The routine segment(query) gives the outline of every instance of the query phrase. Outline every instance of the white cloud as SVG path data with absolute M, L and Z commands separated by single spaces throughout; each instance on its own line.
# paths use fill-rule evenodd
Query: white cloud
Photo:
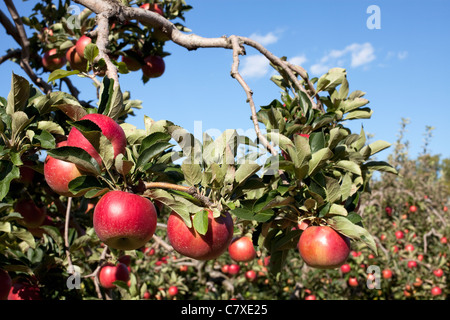
M 408 52 L 406 51 L 401 51 L 403 52 L 399 52 L 397 55 L 398 59 L 401 60 L 405 59 L 408 55 Z
M 292 64 L 302 66 L 307 60 L 306 56 L 305 55 L 301 55 L 299 56 L 295 56 L 287 60 Z
M 244 77 L 252 77 L 256 78 L 265 76 L 268 73 L 270 65 L 266 57 L 257 53 L 256 55 L 252 55 L 246 56 L 241 60 L 242 66 L 242 70 L 241 68 L 240 74 Z
M 278 41 L 278 37 L 274 32 L 270 32 L 265 35 L 257 34 L 259 33 L 254 33 L 249 36 L 249 38 L 265 46 L 271 44 L 275 43 Z
M 374 52 L 375 51 L 371 43 L 368 42 L 363 44 L 355 43 L 347 46 L 341 50 L 334 49 L 320 59 L 318 63 L 315 64 L 310 67 L 311 73 L 316 75 L 320 75 L 327 72 L 331 68 L 337 66 L 337 65 L 343 67 L 347 64 L 354 68 L 369 64 L 372 61 L 376 59 Z

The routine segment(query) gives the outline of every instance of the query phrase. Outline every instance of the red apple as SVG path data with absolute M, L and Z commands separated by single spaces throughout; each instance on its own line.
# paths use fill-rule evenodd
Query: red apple
M 387 216 L 392 216 L 392 208 L 388 206 L 388 207 L 385 208 L 385 212 L 389 215 Z
M 100 128 L 102 133 L 112 144 L 114 151 L 114 158 L 119 154 L 125 154 L 127 142 L 124 131 L 118 123 L 113 119 L 105 115 L 95 113 L 93 114 L 89 114 L 81 118 L 81 120 L 89 120 L 95 123 Z M 102 158 L 95 148 L 84 136 L 77 128 L 73 127 L 68 136 L 67 145 L 82 148 L 87 152 L 97 161 L 100 166 L 102 166 Z
M 8 300 L 41 300 L 40 293 L 40 288 L 36 285 L 31 284 L 23 282 L 15 282 L 11 288 L 8 296 Z
M 35 170 L 31 168 L 31 167 L 35 165 L 35 163 L 31 161 L 25 160 L 27 161 L 23 161 L 23 165 L 19 167 L 20 176 L 19 181 L 27 185 L 31 184 L 33 181 L 34 176 L 35 174 Z
M 402 239 L 404 238 L 404 234 L 403 232 L 399 230 L 400 231 L 396 231 L 395 233 L 395 237 L 398 239 Z
M 145 291 L 143 295 L 143 299 L 147 299 L 146 300 L 150 299 L 151 295 L 149 291 Z
M 10 276 L 9 276 L 8 272 L 2 269 L 0 269 L 0 300 L 7 300 L 10 290 L 12 286 L 12 281 Z
M 409 208 L 409 210 L 411 213 L 415 213 L 417 211 L 417 207 L 415 205 L 411 205 Z
M 144 197 L 123 191 L 115 190 L 107 193 L 101 198 L 95 207 L 93 217 L 93 223 L 94 229 L 100 240 L 112 248 L 123 250 L 132 250 L 137 249 L 145 245 L 152 237 L 156 228 L 157 219 L 156 210 L 152 202 L 148 199 Z
M 206 234 L 202 235 L 197 232 L 194 227 L 188 228 L 183 219 L 176 213 L 172 211 L 168 218 L 167 227 L 167 233 L 170 243 L 177 252 L 185 256 L 200 260 L 210 260 L 216 258 L 225 252 L 233 237 L 233 221 L 231 215 L 227 212 L 214 219 L 212 210 L 208 210 L 208 228 Z
M 440 238 L 440 243 L 445 244 L 447 244 L 448 241 L 446 237 L 444 236 Z
M 439 287 L 436 286 L 431 289 L 431 294 L 434 296 L 438 296 L 442 294 L 442 289 Z
M 73 46 L 67 50 L 66 55 L 66 59 L 69 63 L 72 70 L 86 71 L 87 65 L 87 60 L 83 58 L 78 54 L 76 50 L 76 46 Z
M 143 64 L 142 69 L 144 76 L 145 76 L 149 78 L 156 78 L 162 76 L 165 70 L 165 63 L 163 58 L 159 56 L 155 56 L 151 55 L 152 56 L 147 56 L 144 60 L 144 66 Z
M 131 256 L 129 255 L 124 255 L 118 258 L 118 262 L 125 264 L 128 268 L 129 267 L 131 263 Z
M 252 281 L 256 280 L 257 276 L 257 273 L 253 270 L 249 270 L 245 272 L 245 277 L 247 280 Z
M 22 225 L 28 228 L 35 228 L 41 226 L 44 221 L 46 216 L 46 212 L 45 208 L 38 208 L 32 199 L 21 199 L 16 202 L 14 206 L 14 210 L 22 215 L 23 218 L 18 220 L 17 222 Z
M 348 284 L 353 287 L 359 286 L 358 285 L 358 283 L 357 278 L 353 277 L 350 277 L 348 280 Z
M 117 265 L 109 264 L 103 265 L 99 273 L 99 281 L 101 286 L 106 289 L 112 289 L 117 286 L 113 282 L 118 281 L 128 282 L 130 277 L 129 276 L 129 271 L 126 265 L 122 263 L 118 263 Z
M 433 272 L 436 277 L 442 277 L 444 273 L 442 269 L 440 268 L 433 271 Z
M 407 262 L 409 263 L 407 264 L 408 268 L 413 268 L 417 267 L 417 262 L 412 260 Z
M 135 71 L 140 70 L 142 66 L 140 62 L 132 57 L 130 56 L 122 56 L 122 63 L 123 61 L 126 65 L 129 71 Z
M 340 267 L 347 259 L 350 253 L 350 240 L 337 232 L 329 226 L 310 226 L 302 233 L 299 240 L 298 247 L 301 256 L 307 265 L 321 269 L 331 269 Z
M 390 269 L 384 269 L 382 272 L 382 274 L 383 278 L 388 279 L 390 279 L 391 278 L 393 273 L 392 272 Z
M 44 176 L 47 183 L 52 190 L 59 194 L 63 196 L 70 197 L 76 197 L 84 195 L 81 193 L 74 195 L 69 191 L 69 187 L 68 185 L 70 181 L 82 175 L 82 174 L 76 165 L 73 163 L 57 159 L 47 155 L 44 164 Z M 67 146 L 67 141 L 62 141 L 57 144 L 57 147 Z
M 316 300 L 316 296 L 314 295 L 309 295 L 305 297 L 305 300 Z
M 159 4 L 153 3 L 145 3 L 141 5 L 140 8 L 147 10 L 149 10 L 153 12 L 155 12 L 163 16 L 164 16 L 163 10 L 162 9 Z
M 82 58 L 85 58 L 84 53 L 84 51 L 87 45 L 91 43 L 92 43 L 92 39 L 89 37 L 85 35 L 83 35 L 77 40 L 76 45 L 75 44 L 77 54 Z
M 235 275 L 239 273 L 240 269 L 239 265 L 235 264 L 230 264 L 228 267 L 228 274 L 233 275 Z
M 405 250 L 410 251 L 414 251 L 415 248 L 414 247 L 412 244 L 409 244 L 405 246 Z
M 176 286 L 172 286 L 170 287 L 169 287 L 168 291 L 168 295 L 172 297 L 176 296 L 178 293 L 178 287 Z
M 45 69 L 49 71 L 53 71 L 62 67 L 63 67 L 66 62 L 66 60 L 64 56 L 58 53 L 58 49 L 54 48 L 44 53 L 44 55 L 42 59 L 42 63 Z
M 227 274 L 229 269 L 229 265 L 223 265 L 221 268 L 222 273 Z
M 351 268 L 349 264 L 343 264 L 340 268 L 343 273 L 347 273 L 351 271 Z
M 242 237 L 233 239 L 231 243 L 228 248 L 229 255 L 234 261 L 239 262 L 248 262 L 252 260 L 256 257 L 256 252 L 253 245 L 252 240 L 248 237 L 244 236 Z

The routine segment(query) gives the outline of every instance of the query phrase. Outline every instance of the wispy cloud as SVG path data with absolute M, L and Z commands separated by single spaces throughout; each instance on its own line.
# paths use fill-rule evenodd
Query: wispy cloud
M 311 73 L 317 75 L 322 74 L 328 71 L 332 67 L 349 65 L 354 68 L 369 64 L 371 62 L 377 58 L 374 53 L 375 51 L 371 43 L 367 42 L 362 44 L 354 43 L 345 47 L 344 49 L 340 50 L 333 49 L 327 54 L 322 57 L 318 62 L 314 64 L 310 67 Z
M 305 55 L 298 55 L 300 56 L 295 56 L 289 59 L 288 58 L 288 62 L 292 63 L 292 64 L 301 66 L 306 62 L 308 61 Z
M 276 29 L 275 31 L 271 31 L 265 34 L 261 34 L 257 32 L 252 33 L 249 37 L 250 38 L 256 41 L 265 46 L 278 42 L 278 41 L 280 37 L 283 32 L 284 31 L 280 28 L 281 29 Z
M 268 59 L 265 56 L 259 54 L 246 56 L 242 59 L 241 64 L 242 62 L 242 68 L 240 72 L 243 77 L 254 78 L 263 77 L 269 72 L 270 66 Z

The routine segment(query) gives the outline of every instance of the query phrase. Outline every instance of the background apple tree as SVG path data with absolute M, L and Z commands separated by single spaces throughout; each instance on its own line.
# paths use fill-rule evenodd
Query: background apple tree
M 76 0 L 83 9 L 76 17 L 71 12 L 71 1 L 38 1 L 31 17 L 22 17 L 11 0 L 6 3 L 9 12 L 0 12 L 0 21 L 7 34 L 15 40 L 17 48 L 4 53 L 0 61 L 12 60 L 20 65 L 29 78 L 12 74 L 10 94 L 0 99 L 0 286 L 15 288 L 30 299 L 315 299 L 367 299 L 442 298 L 448 295 L 448 180 L 448 162 L 428 154 L 425 145 L 423 155 L 418 160 L 410 160 L 401 135 L 388 162 L 375 160 L 377 153 L 390 147 L 390 142 L 369 140 L 363 129 L 355 133 L 345 126 L 347 122 L 356 119 L 370 119 L 372 111 L 363 91 L 350 89 L 345 69 L 333 68 L 319 78 L 311 78 L 302 67 L 288 63 L 286 57 L 277 57 L 254 40 L 237 35 L 206 39 L 178 22 L 191 7 L 183 0 L 137 1 Z M 221 48 L 229 50 L 232 76 L 245 92 L 257 140 L 241 135 L 231 127 L 215 140 L 204 132 L 201 140 L 171 121 L 144 117 L 142 130 L 126 122 L 142 104 L 119 88 L 129 72 L 142 72 L 142 82 L 164 75 L 164 46 L 168 40 L 188 50 Z M 158 222 L 152 238 L 140 247 L 127 250 L 107 245 L 100 240 L 93 225 L 93 217 L 98 201 L 112 190 L 128 192 L 151 200 L 156 209 Z M 168 238 L 168 217 L 176 213 L 190 229 L 203 236 L 211 229 L 209 213 L 216 219 L 229 213 L 233 222 L 233 236 L 250 238 L 249 256 L 225 251 L 213 259 L 199 260 L 176 251 Z M 239 61 L 248 46 L 258 50 L 278 73 L 270 79 L 281 89 L 281 95 L 259 107 L 254 104 L 251 89 L 239 72 Z M 309 266 L 297 249 L 301 236 L 316 226 L 326 226 L 341 238 L 352 241 L 344 260 L 330 267 L 329 256 L 319 265 Z M 66 193 L 54 189 L 43 171 L 47 156 L 65 162 L 78 173 L 66 185 Z M 115 144 L 98 123 L 83 118 L 93 114 L 106 115 L 122 128 L 126 138 L 126 149 L 117 155 Z M 67 136 L 76 127 L 99 154 L 99 161 L 82 148 L 71 145 Z M 72 81 L 75 76 L 94 83 L 90 101 L 79 101 L 79 91 Z M 107 287 L 101 279 L 109 266 L 118 274 Z M 366 272 L 369 266 L 378 266 L 383 272 L 377 275 Z

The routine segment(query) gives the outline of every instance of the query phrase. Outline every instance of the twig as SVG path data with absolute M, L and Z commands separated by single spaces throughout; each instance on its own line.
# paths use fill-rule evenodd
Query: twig
M 69 236 L 68 238 L 70 219 L 70 215 L 72 203 L 72 197 L 68 197 L 67 203 L 65 220 L 64 235 L 65 249 L 66 255 L 68 262 L 68 273 L 72 274 L 76 273 L 75 272 L 72 262 L 71 255 L 69 248 Z

